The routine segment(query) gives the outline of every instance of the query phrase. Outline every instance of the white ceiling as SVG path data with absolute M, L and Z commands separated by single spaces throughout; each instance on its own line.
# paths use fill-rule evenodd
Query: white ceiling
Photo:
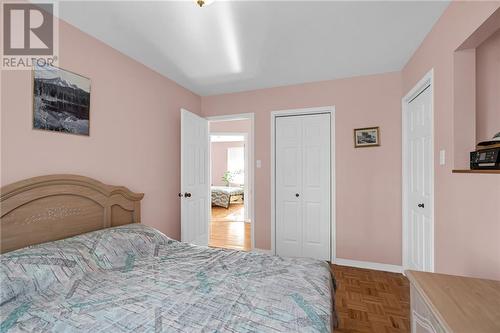
M 59 3 L 59 16 L 70 23 L 200 95 L 209 95 L 354 76 L 396 71 L 402 68 L 449 3 L 448 1 L 270 1 L 216 1 L 208 7 L 198 8 L 194 1 L 68 1 Z

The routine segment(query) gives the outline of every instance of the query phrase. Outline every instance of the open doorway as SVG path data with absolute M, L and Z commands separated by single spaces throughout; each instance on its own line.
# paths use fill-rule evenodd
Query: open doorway
M 252 184 L 253 165 L 252 142 L 252 119 L 236 119 L 230 118 L 209 120 L 210 154 L 211 208 L 210 221 L 209 246 L 250 251 L 252 248 L 252 199 L 253 195 Z

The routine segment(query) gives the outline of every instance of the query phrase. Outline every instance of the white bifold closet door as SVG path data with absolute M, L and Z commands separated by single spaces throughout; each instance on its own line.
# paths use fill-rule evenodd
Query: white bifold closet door
M 432 198 L 432 182 L 431 169 L 433 168 L 432 161 L 432 97 L 430 85 L 424 89 L 420 94 L 408 103 L 408 115 L 407 140 L 409 156 L 408 201 L 409 214 L 408 219 L 409 223 L 408 252 L 408 269 L 433 272 L 433 245 Z
M 330 260 L 331 238 L 331 168 L 330 147 L 331 143 L 330 114 L 320 114 L 276 117 L 275 127 L 275 203 L 276 225 L 276 253 L 281 256 L 308 257 L 324 260 Z

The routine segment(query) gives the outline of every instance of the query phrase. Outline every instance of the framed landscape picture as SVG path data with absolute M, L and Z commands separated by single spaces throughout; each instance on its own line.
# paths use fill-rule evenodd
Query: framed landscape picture
M 354 129 L 355 148 L 366 147 L 380 146 L 380 138 L 379 127 L 369 127 L 371 128 L 366 128 Z
M 45 66 L 43 67 L 36 67 L 33 72 L 34 83 L 33 86 L 33 128 L 35 129 L 68 133 L 89 136 L 90 94 L 90 79 L 57 67 Z

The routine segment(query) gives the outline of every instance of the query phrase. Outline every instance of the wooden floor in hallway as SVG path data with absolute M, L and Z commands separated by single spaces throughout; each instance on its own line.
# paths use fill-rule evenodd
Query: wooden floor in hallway
M 247 251 L 251 250 L 251 224 L 244 222 L 244 205 L 237 203 L 231 203 L 228 209 L 221 207 L 212 207 L 212 214 L 210 235 L 209 246 L 227 248 Z
M 336 307 L 340 322 L 339 328 L 334 332 L 339 333 L 410 333 L 410 299 L 409 282 L 405 276 L 401 274 L 334 265 L 330 265 L 337 281 L 336 302 Z
M 245 220 L 244 215 L 244 205 L 242 202 L 238 202 L 234 203 L 232 201 L 228 208 L 217 206 L 212 206 L 211 211 L 211 221 L 233 221 L 242 222 Z

